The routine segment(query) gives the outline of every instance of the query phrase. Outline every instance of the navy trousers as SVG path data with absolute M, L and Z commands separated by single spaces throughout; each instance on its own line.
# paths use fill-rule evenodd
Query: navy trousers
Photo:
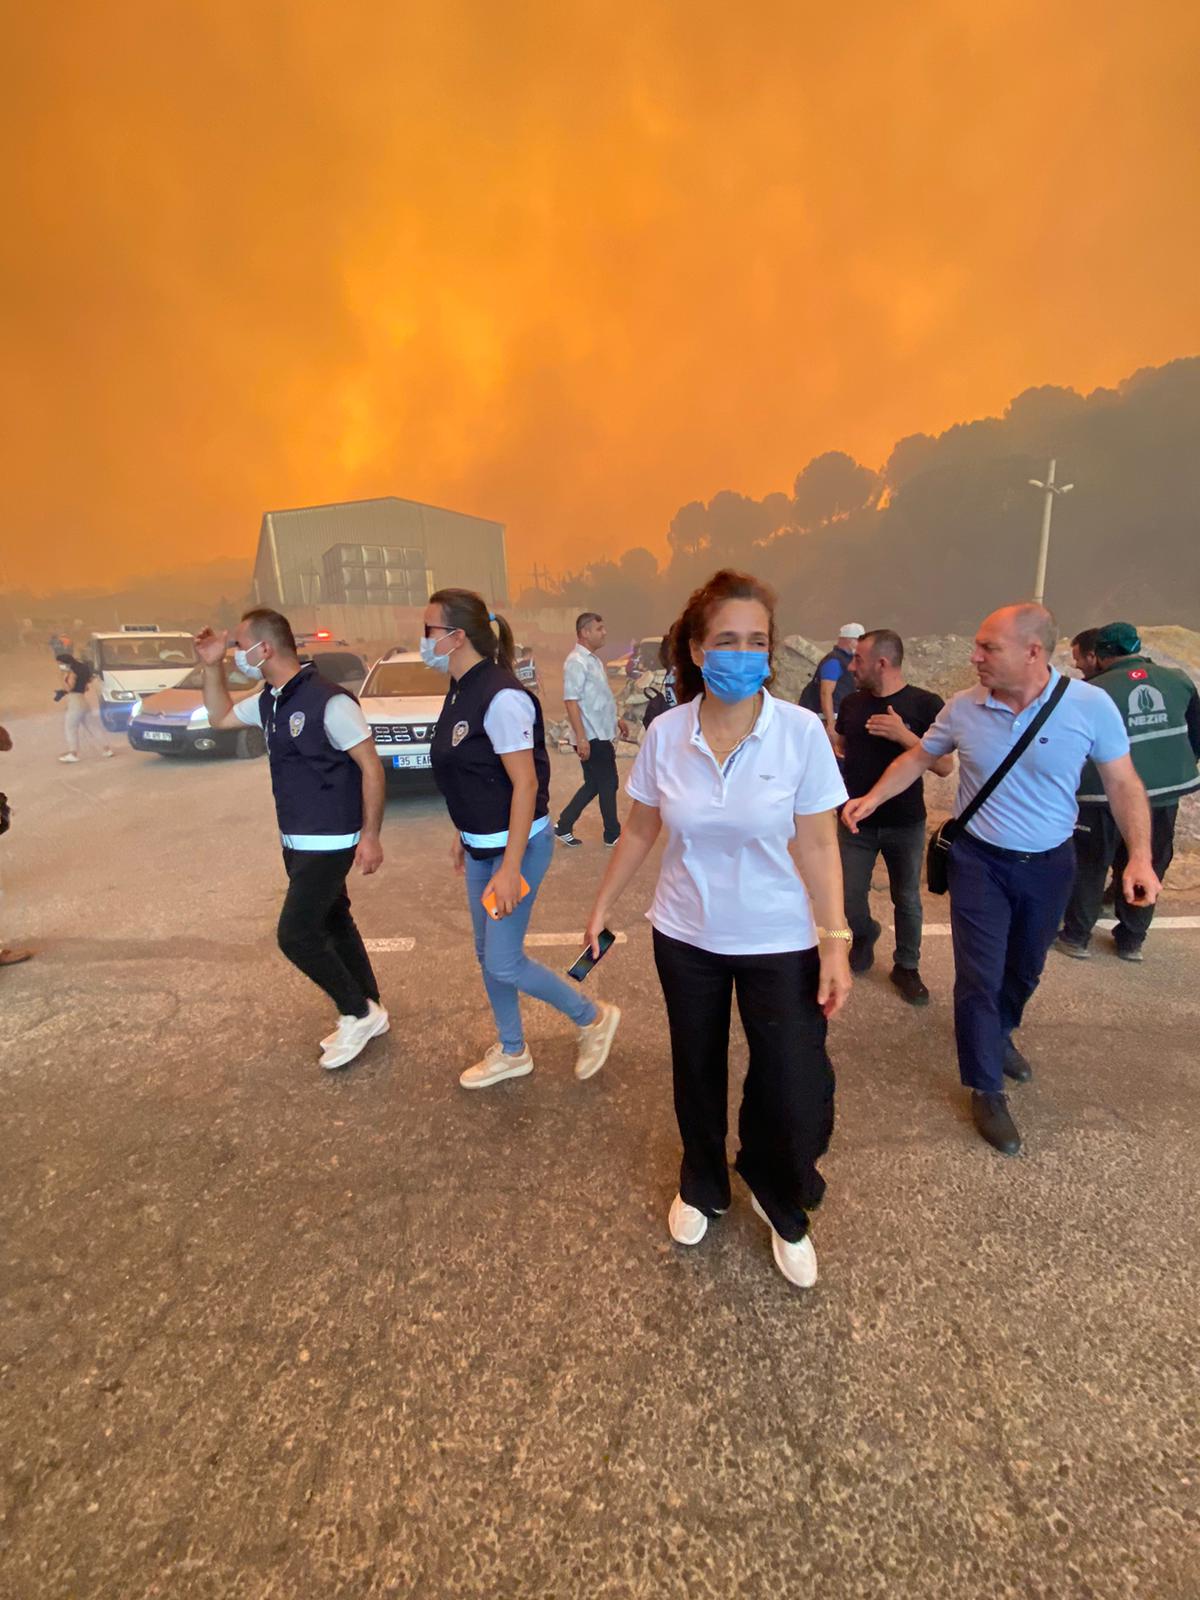
M 1006 1044 L 1020 1024 L 1025 1006 L 1036 989 L 1051 944 L 1056 936 L 1071 892 L 1075 871 L 1075 851 L 1071 838 L 1049 851 L 1027 855 L 998 850 L 967 833 L 953 843 L 948 864 L 952 933 L 956 972 L 954 996 L 955 1031 L 961 1081 L 971 1088 L 989 1092 L 1004 1092 L 1003 1063 Z

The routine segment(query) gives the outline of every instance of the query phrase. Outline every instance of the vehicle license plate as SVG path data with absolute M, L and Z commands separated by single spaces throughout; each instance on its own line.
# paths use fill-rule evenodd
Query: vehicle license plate
M 153 731 L 144 731 L 142 737 L 149 741 L 172 742 L 173 735 L 169 732 Z
M 412 768 L 427 768 L 431 766 L 429 753 L 414 753 L 412 754 L 393 754 L 392 759 L 393 769 Z

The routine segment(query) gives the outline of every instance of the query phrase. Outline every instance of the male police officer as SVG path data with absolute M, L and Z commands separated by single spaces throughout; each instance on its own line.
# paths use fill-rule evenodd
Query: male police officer
M 836 717 L 844 699 L 855 690 L 855 681 L 849 667 L 857 641 L 862 638 L 866 630 L 859 622 L 842 625 L 832 648 L 821 660 L 801 694 L 798 703 L 806 709 L 812 710 L 822 718 L 832 742 L 834 737 Z
M 389 1021 L 366 950 L 351 914 L 345 881 L 353 863 L 368 875 L 383 863 L 380 833 L 385 794 L 384 775 L 368 725 L 354 696 L 321 678 L 312 662 L 301 664 L 290 624 L 280 613 L 262 607 L 246 612 L 237 630 L 236 666 L 245 675 L 266 680 L 261 694 L 232 703 L 223 668 L 229 633 L 205 629 L 196 639 L 196 651 L 204 667 L 204 700 L 212 728 L 259 727 L 264 733 L 289 886 L 278 924 L 278 942 L 283 953 L 334 1001 L 339 1015 L 336 1029 L 322 1041 L 321 1066 L 339 1068 L 356 1058 L 371 1038 L 388 1031 Z
M 1125 722 L 1135 769 L 1144 784 L 1151 809 L 1151 858 L 1155 874 L 1163 880 L 1172 859 L 1178 804 L 1182 795 L 1200 788 L 1200 697 L 1192 680 L 1182 672 L 1157 664 L 1143 653 L 1137 629 L 1127 622 L 1114 622 L 1096 631 L 1092 647 L 1097 669 L 1088 680 L 1111 697 Z M 1121 886 L 1128 855 L 1097 769 L 1090 761 L 1083 770 L 1078 796 L 1080 812 L 1074 835 L 1077 868 L 1074 887 L 1055 950 L 1077 959 L 1088 958 L 1091 933 L 1100 915 L 1108 870 L 1113 869 L 1116 953 L 1127 962 L 1143 960 L 1142 946 L 1154 916 L 1154 904 L 1128 901 Z

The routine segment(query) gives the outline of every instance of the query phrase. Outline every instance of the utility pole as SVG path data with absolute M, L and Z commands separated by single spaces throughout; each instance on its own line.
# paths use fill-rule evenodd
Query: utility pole
M 1056 458 L 1050 460 L 1046 481 L 1028 479 L 1031 485 L 1043 491 L 1044 501 L 1039 550 L 1033 599 L 1036 604 L 1043 605 L 1044 600 L 1052 511 L 1055 496 L 1069 493 L 1074 487 L 1073 483 L 1058 486 L 1055 482 Z

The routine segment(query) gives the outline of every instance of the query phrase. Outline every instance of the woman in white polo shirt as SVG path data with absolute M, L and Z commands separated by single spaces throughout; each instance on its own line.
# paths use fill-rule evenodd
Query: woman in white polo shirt
M 674 650 L 679 706 L 653 720 L 626 786 L 633 805 L 587 926 L 592 944 L 665 825 L 667 836 L 651 917 L 656 964 L 667 1007 L 672 1049 L 675 1105 L 683 1146 L 680 1187 L 669 1213 L 669 1230 L 678 1243 L 696 1245 L 731 1202 L 726 1147 L 728 1047 L 733 993 L 750 1047 L 740 1114 L 737 1170 L 750 1188 L 755 1209 L 771 1225 L 774 1261 L 790 1282 L 809 1288 L 818 1276 L 808 1217 L 826 1188 L 816 1164 L 828 1146 L 833 1124 L 834 1077 L 826 1049 L 827 1022 L 843 1008 L 851 983 L 835 818 L 846 792 L 820 718 L 767 692 L 775 634 L 773 593 L 750 575 L 723 569 L 693 595 L 677 625 Z

